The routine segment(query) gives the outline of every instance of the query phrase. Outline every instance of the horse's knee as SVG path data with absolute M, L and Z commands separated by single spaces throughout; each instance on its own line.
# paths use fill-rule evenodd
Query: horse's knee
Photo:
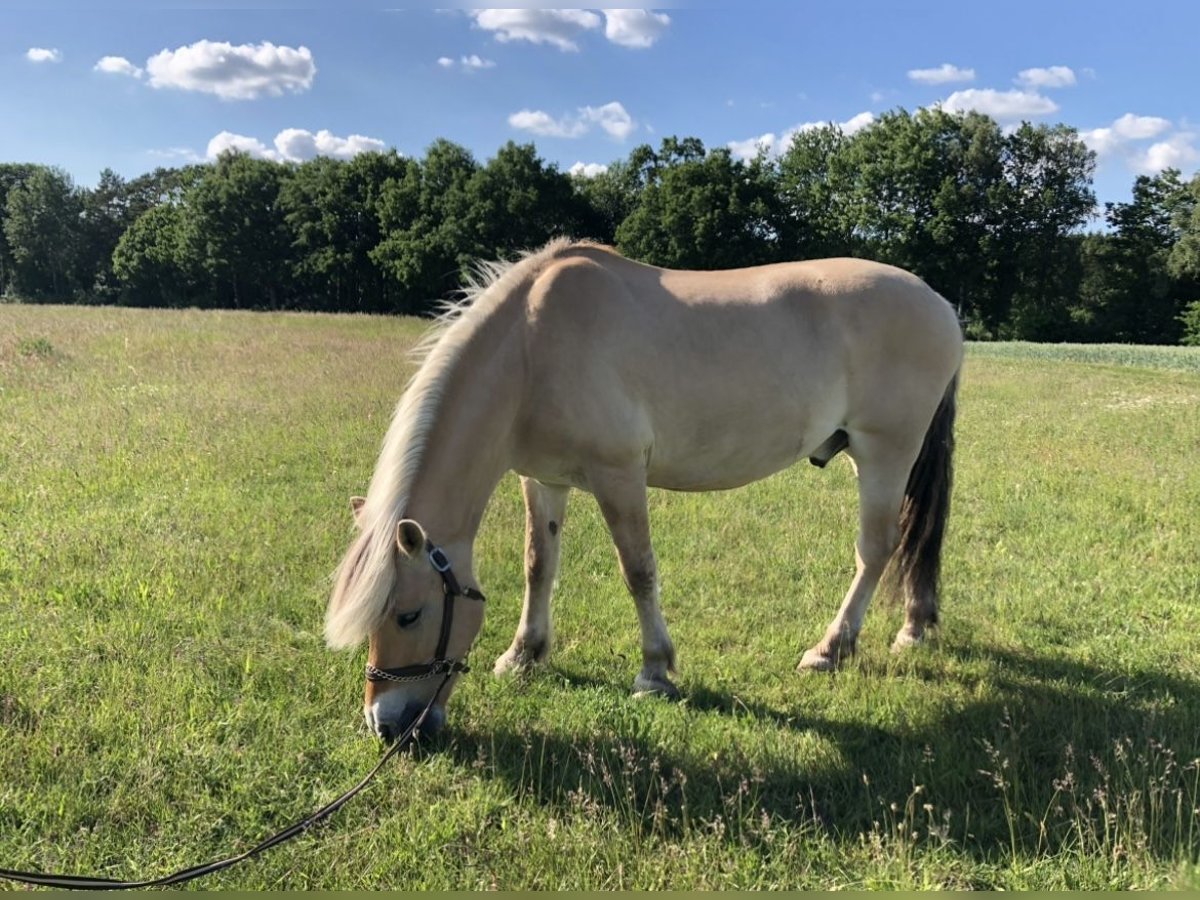
M 864 568 L 874 570 L 882 570 L 890 560 L 899 545 L 899 533 L 898 526 L 894 525 L 890 527 L 861 534 L 856 544 L 856 551 L 859 564 Z
M 534 588 L 544 586 L 548 579 L 554 576 L 553 567 L 544 550 L 531 546 L 525 553 L 525 562 L 526 578 L 529 585 Z
M 653 557 L 647 559 L 625 564 L 623 568 L 623 575 L 629 590 L 637 602 L 654 601 L 657 597 L 657 569 Z

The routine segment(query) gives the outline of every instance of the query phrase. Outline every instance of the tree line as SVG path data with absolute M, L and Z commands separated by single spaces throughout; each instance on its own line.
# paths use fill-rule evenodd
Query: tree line
M 957 306 L 971 338 L 1159 343 L 1200 342 L 1200 174 L 1185 182 L 1177 169 L 1135 179 L 1129 202 L 1104 204 L 1104 228 L 1095 229 L 1094 155 L 1069 127 L 1024 124 L 1007 132 L 985 115 L 934 110 L 891 111 L 852 135 L 833 125 L 798 132 L 783 153 L 743 160 L 694 138 L 665 138 L 657 149 L 643 144 L 593 178 L 563 172 L 541 159 L 533 145 L 508 143 L 483 164 L 456 143 L 438 139 L 419 160 L 392 151 L 286 165 L 231 152 L 210 163 L 159 169 L 128 181 L 106 169 L 95 188 L 78 188 L 62 170 L 34 164 L 0 164 L 0 294 L 29 301 L 425 314 L 460 285 L 475 260 L 508 257 L 560 235 L 596 239 L 648 263 L 681 268 L 723 268 L 829 256 L 859 256 L 896 264 L 917 273 Z

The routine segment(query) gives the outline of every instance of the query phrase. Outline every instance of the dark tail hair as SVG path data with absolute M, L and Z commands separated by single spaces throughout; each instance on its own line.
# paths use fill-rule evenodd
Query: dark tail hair
M 937 623 L 942 544 L 949 515 L 953 476 L 954 426 L 958 377 L 957 372 L 949 385 L 927 431 L 921 451 L 909 475 L 899 521 L 900 532 L 899 545 L 893 560 L 894 572 L 908 603 L 923 608 L 921 617 L 930 625 Z

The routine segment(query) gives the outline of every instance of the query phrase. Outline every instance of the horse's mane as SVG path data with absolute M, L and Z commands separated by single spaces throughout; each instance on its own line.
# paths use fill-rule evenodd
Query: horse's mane
M 514 261 L 477 262 L 459 300 L 443 303 L 431 328 L 412 350 L 418 367 L 401 397 L 386 436 L 359 520 L 361 532 L 335 572 L 335 586 L 326 617 L 326 639 L 334 647 L 354 646 L 366 637 L 385 615 L 394 577 L 393 550 L 396 531 L 421 462 L 447 383 L 466 346 L 482 322 L 521 285 L 536 275 L 547 262 L 586 245 L 558 238 L 539 250 L 526 252 Z

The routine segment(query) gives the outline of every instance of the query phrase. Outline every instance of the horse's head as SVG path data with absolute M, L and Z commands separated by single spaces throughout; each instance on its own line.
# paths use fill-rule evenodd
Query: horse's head
M 469 572 L 469 567 L 457 570 L 445 552 L 433 544 L 419 523 L 407 518 L 393 524 L 385 517 L 367 523 L 362 499 L 351 500 L 361 532 L 341 564 L 326 619 L 326 638 L 332 647 L 351 646 L 367 638 L 368 656 L 364 711 L 369 728 L 386 741 L 394 740 L 433 702 L 423 728 L 427 733 L 440 729 L 445 721 L 445 704 L 465 667 L 464 660 L 483 623 L 483 594 L 458 582 L 459 572 Z

